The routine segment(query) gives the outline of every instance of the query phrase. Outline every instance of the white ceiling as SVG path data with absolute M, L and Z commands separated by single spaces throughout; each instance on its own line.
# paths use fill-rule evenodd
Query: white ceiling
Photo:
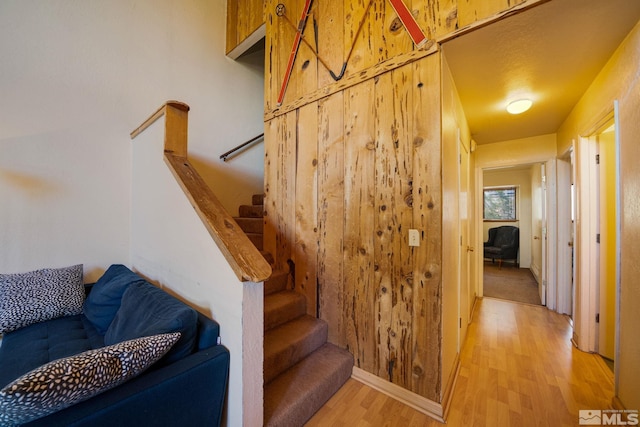
M 590 84 L 624 38 L 640 18 L 640 0 L 552 0 L 464 35 L 443 44 L 443 51 L 450 68 L 466 115 L 473 139 L 479 144 L 510 140 L 551 133 L 555 133 Z M 519 97 L 531 98 L 534 103 L 530 110 L 520 115 L 511 115 L 504 110 L 508 102 Z

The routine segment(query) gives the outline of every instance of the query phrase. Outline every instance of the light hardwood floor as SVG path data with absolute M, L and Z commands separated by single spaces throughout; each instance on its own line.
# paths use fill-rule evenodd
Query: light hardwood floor
M 485 426 L 490 427 L 515 426 L 577 426 L 579 409 L 610 409 L 613 393 L 613 375 L 597 355 L 585 353 L 573 347 L 570 341 L 572 330 L 567 317 L 552 312 L 543 307 L 487 298 L 478 300 L 473 318 L 460 358 L 460 369 L 447 420 L 447 426 Z M 307 423 L 307 427 L 320 426 L 400 426 L 404 427 L 419 426 L 433 427 L 444 425 L 351 378 L 326 405 Z

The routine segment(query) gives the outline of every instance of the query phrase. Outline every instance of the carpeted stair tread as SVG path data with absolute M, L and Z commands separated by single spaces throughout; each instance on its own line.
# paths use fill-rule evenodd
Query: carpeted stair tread
M 285 372 L 270 383 L 266 385 L 264 395 L 264 425 L 271 427 L 290 427 L 303 426 L 348 379 L 351 375 L 353 367 L 353 358 L 350 353 L 331 344 L 327 343 Z
M 251 233 L 245 233 L 249 239 L 258 250 L 262 250 L 263 248 L 263 234 Z
M 350 378 L 353 368 L 353 356 L 348 352 L 326 342 L 328 333 L 328 325 L 323 321 L 306 314 L 306 297 L 296 292 L 288 290 L 291 274 L 276 269 L 264 283 L 264 385 L 264 426 L 301 427 Z M 264 194 L 252 195 L 252 204 L 238 206 L 238 217 L 234 218 L 244 232 L 271 266 L 275 264 L 274 255 L 263 250 L 264 240 Z
M 263 205 L 240 205 L 239 208 L 239 217 L 250 218 L 263 218 Z
M 306 314 L 306 300 L 304 296 L 294 291 L 280 291 L 264 297 L 264 329 L 265 331 L 278 326 L 303 315 Z
M 250 233 L 263 234 L 264 224 L 264 220 L 261 218 L 253 218 L 235 217 L 234 219 L 245 233 Z
M 270 252 L 263 250 L 260 251 L 261 254 L 269 264 L 273 266 L 275 260 L 273 256 Z
M 256 195 L 252 195 L 252 205 L 263 205 L 264 203 L 265 194 L 254 194 Z
M 266 384 L 283 372 L 326 343 L 328 331 L 327 323 L 309 315 L 305 315 L 272 329 L 265 333 L 264 340 L 264 383 Z
M 272 272 L 272 275 L 264 283 L 264 296 L 269 295 L 278 292 L 283 291 L 287 289 L 288 281 L 290 273 L 277 270 Z

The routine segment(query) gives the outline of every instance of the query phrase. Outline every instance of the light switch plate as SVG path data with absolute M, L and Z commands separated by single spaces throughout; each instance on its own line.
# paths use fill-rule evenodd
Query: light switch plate
M 409 246 L 411 246 L 415 247 L 420 246 L 420 234 L 418 230 L 416 229 L 409 229 Z

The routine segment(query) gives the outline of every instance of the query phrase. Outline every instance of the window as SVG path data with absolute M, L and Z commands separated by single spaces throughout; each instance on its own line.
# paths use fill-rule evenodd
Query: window
M 486 221 L 516 221 L 516 187 L 504 187 L 500 188 L 488 188 L 484 189 L 484 198 L 483 219 Z

